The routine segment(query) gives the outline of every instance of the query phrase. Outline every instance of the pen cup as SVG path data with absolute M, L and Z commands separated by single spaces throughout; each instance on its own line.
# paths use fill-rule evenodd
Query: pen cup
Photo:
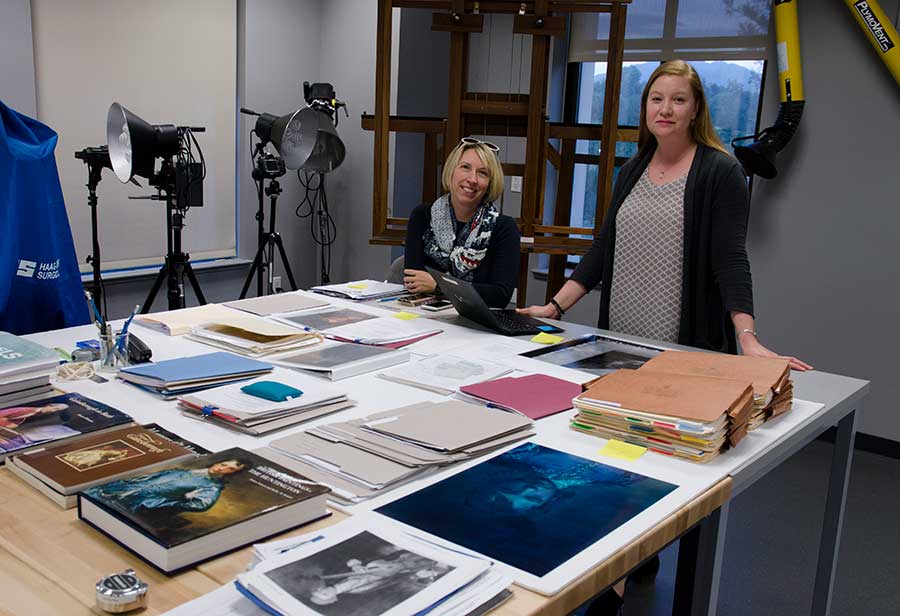
M 116 334 L 108 329 L 106 334 L 99 334 L 100 348 L 100 365 L 99 370 L 105 372 L 116 372 L 120 368 L 128 365 L 128 357 L 127 352 L 128 332 Z

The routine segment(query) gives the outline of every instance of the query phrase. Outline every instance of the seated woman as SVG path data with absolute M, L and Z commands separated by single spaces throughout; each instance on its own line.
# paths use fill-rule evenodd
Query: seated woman
M 496 156 L 498 146 L 471 138 L 464 138 L 449 154 L 443 168 L 442 187 L 447 192 L 431 204 L 421 204 L 414 209 L 409 218 L 405 244 L 404 284 L 409 292 L 420 293 L 432 292 L 437 288 L 433 277 L 425 270 L 426 266 L 471 282 L 488 305 L 494 307 L 505 307 L 510 300 L 518 276 L 520 235 L 513 218 L 499 213 L 493 203 L 503 192 L 504 178 L 501 166 Z

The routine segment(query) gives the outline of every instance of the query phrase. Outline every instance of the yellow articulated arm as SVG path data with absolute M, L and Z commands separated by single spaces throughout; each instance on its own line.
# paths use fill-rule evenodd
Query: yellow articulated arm
M 844 0 L 847 6 L 882 60 L 891 72 L 895 80 L 900 84 L 900 42 L 897 31 L 890 22 L 877 0 Z

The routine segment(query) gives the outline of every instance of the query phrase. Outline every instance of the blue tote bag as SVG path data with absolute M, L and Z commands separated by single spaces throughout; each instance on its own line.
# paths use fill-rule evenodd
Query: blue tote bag
M 0 330 L 22 334 L 89 323 L 89 317 L 55 160 L 54 151 L 58 138 L 56 133 L 46 125 L 13 110 L 0 101 L 0 243 Z

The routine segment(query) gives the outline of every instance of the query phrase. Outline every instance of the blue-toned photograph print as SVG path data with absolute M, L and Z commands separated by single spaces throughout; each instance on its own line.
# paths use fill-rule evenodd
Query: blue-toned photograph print
M 510 451 L 378 509 L 379 513 L 537 576 L 543 576 L 676 489 L 675 485 L 609 466 L 532 443 L 526 443 Z

